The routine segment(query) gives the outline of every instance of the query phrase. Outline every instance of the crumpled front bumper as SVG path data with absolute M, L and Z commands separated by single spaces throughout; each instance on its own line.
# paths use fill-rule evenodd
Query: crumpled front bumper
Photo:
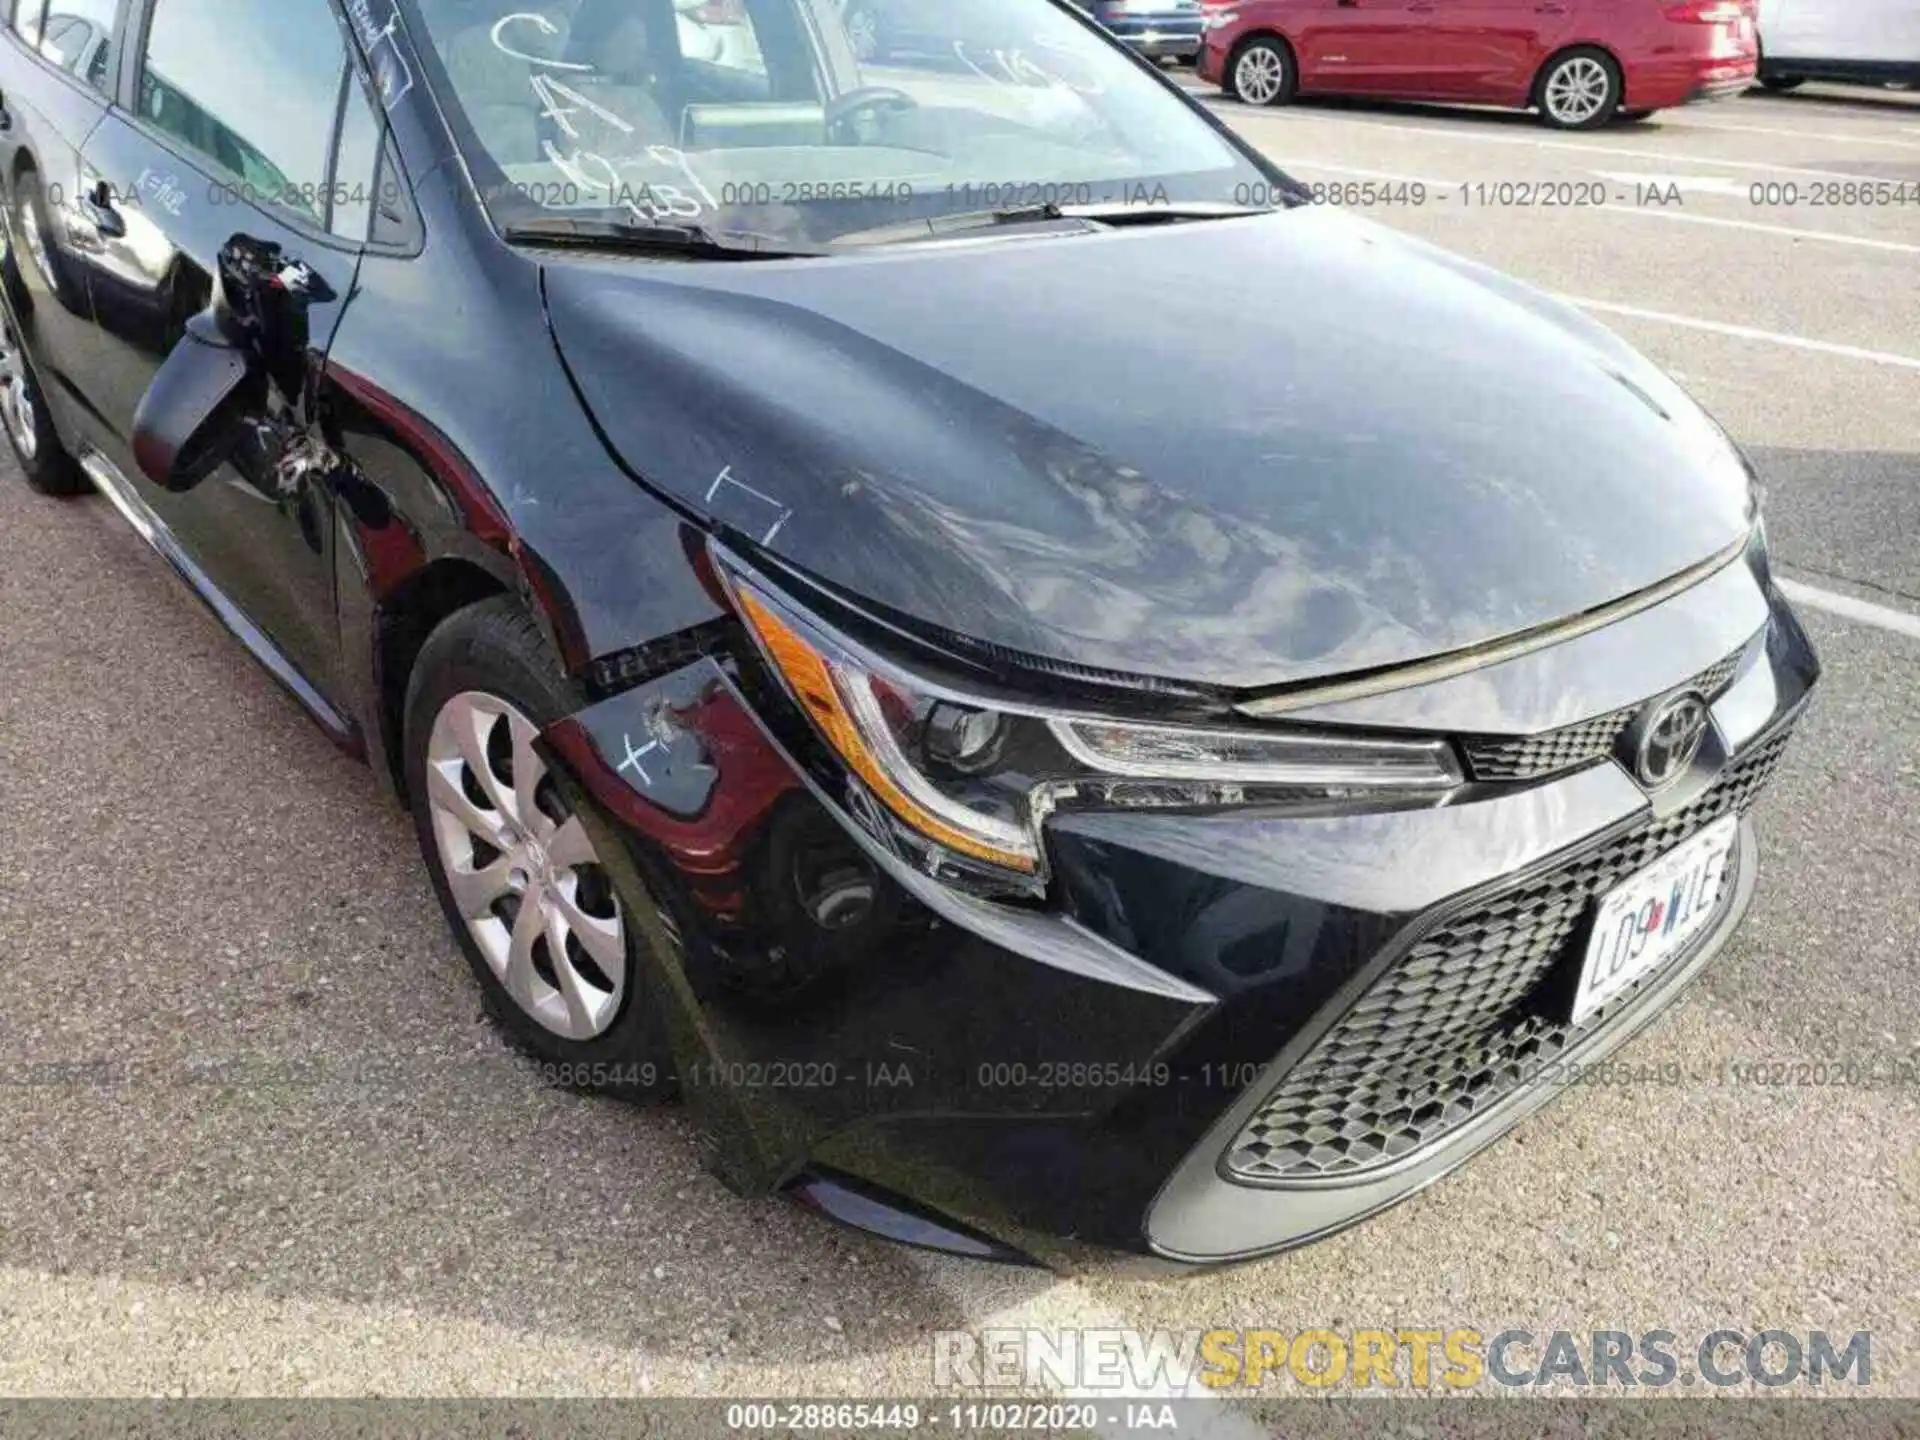
M 1745 813 L 1763 787 L 1819 672 L 1804 634 L 1763 573 L 1738 565 L 1713 589 L 1492 677 L 1473 675 L 1430 697 L 1382 696 L 1380 707 L 1507 714 L 1548 679 L 1584 686 L 1611 705 L 1635 680 L 1614 673 L 1647 635 L 1664 635 L 1666 652 L 1722 655 L 1728 629 L 1750 635 L 1693 774 L 1651 799 L 1620 765 L 1605 761 L 1531 783 L 1485 786 L 1446 808 L 1356 814 L 1091 812 L 1053 816 L 1047 837 L 1055 886 L 1045 905 L 1023 908 L 960 895 L 907 868 L 844 813 L 775 716 L 780 706 L 749 658 L 726 645 L 555 725 L 547 743 L 610 818 L 630 864 L 616 878 L 645 905 L 647 1002 L 667 1007 L 685 1094 L 720 1174 L 741 1191 L 765 1193 L 818 1175 L 841 1177 L 1041 1258 L 1070 1264 L 1083 1242 L 1198 1265 L 1246 1258 L 1314 1239 L 1410 1195 L 1491 1141 L 1556 1092 L 1538 1071 L 1595 1059 L 1651 1019 L 1724 943 L 1745 910 L 1757 865 L 1752 829 L 1745 825 L 1716 923 L 1693 950 L 1556 1049 L 1533 1050 L 1527 1083 L 1485 1088 L 1457 1123 L 1431 1125 L 1384 1162 L 1253 1183 L 1226 1163 L 1251 1118 L 1423 944 L 1543 878 L 1578 871 L 1594 894 L 1631 872 L 1587 863 L 1632 841 L 1667 848 L 1721 814 Z M 1540 1010 L 1581 950 L 1593 893 L 1560 897 L 1573 922 L 1510 995 L 1500 974 L 1473 975 L 1447 1004 L 1485 1003 L 1488 1044 Z

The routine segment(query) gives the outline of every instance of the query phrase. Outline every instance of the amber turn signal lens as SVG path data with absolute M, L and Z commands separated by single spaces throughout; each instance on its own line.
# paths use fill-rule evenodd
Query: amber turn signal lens
M 932 788 L 918 777 L 891 737 L 874 696 L 851 693 L 852 688 L 871 684 L 865 676 L 840 670 L 748 585 L 735 581 L 734 589 L 743 615 L 763 649 L 824 738 L 871 791 L 900 820 L 930 840 L 958 854 L 1027 874 L 1037 871 L 1037 854 L 1000 847 L 946 820 L 913 791 Z

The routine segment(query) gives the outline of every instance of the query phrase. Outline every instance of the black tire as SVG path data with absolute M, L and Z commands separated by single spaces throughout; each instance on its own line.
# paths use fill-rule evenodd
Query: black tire
M 1253 37 L 1242 43 L 1229 58 L 1222 77 L 1223 90 L 1242 103 L 1259 106 L 1280 106 L 1291 102 L 1297 90 L 1298 70 L 1293 53 L 1285 41 L 1274 36 L 1263 35 Z M 1265 65 L 1267 73 L 1278 76 L 1276 87 L 1254 86 L 1251 93 L 1242 85 L 1243 65 Z M 1253 77 L 1249 72 L 1246 77 L 1251 86 Z
M 603 1030 L 587 1039 L 571 1039 L 545 1027 L 515 999 L 485 957 L 454 900 L 434 830 L 434 813 L 428 799 L 428 748 L 436 718 L 451 699 L 471 691 L 503 699 L 541 728 L 581 708 L 587 699 L 561 670 L 541 629 L 516 600 L 502 596 L 474 605 L 443 622 L 425 641 L 411 674 L 405 705 L 405 767 L 412 812 L 423 858 L 453 935 L 480 986 L 487 1013 L 515 1049 L 538 1063 L 548 1078 L 566 1087 L 636 1099 L 658 1099 L 674 1094 L 676 1082 L 660 1000 L 641 969 L 635 899 L 623 894 L 614 898 L 625 913 L 625 983 L 617 1011 Z M 558 819 L 573 808 L 557 788 L 543 792 L 544 807 Z
M 1805 77 L 1785 75 L 1763 75 L 1759 76 L 1761 86 L 1768 90 L 1776 92 L 1789 92 L 1798 88 L 1805 83 Z
M 22 477 L 29 488 L 46 496 L 68 497 L 84 493 L 90 484 L 60 440 L 47 409 L 29 356 L 22 346 L 10 317 L 0 317 L 0 428 L 4 431 Z
M 1588 130 L 1600 128 L 1610 122 L 1618 112 L 1623 93 L 1623 83 L 1619 67 L 1610 55 L 1596 47 L 1580 46 L 1555 54 L 1543 65 L 1535 85 L 1534 98 L 1542 122 L 1551 128 L 1571 130 Z M 1563 76 L 1572 79 L 1577 67 L 1579 73 L 1601 77 L 1604 87 L 1594 108 L 1582 108 L 1576 113 L 1562 113 L 1554 98 L 1556 83 Z
M 15 267 L 23 263 L 39 266 L 18 233 L 19 221 L 15 222 L 4 282 L 8 304 L 0 313 L 0 424 L 27 486 L 48 496 L 71 496 L 86 492 L 90 485 L 56 432 L 34 365 L 13 316 L 29 313 L 28 294 L 21 274 Z M 27 168 L 15 182 L 16 215 L 29 208 L 43 236 L 49 233 L 37 173 Z M 51 289 L 56 281 L 51 274 L 41 276 Z

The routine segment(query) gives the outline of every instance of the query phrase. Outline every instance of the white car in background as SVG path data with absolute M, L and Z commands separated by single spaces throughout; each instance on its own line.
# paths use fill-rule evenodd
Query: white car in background
M 1769 89 L 1789 90 L 1810 79 L 1920 85 L 1920 0 L 1760 0 L 1759 21 L 1761 53 L 1759 79 Z

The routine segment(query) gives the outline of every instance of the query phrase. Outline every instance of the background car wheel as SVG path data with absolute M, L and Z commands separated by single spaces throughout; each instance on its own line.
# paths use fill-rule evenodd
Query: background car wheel
M 1290 102 L 1295 92 L 1296 70 L 1291 51 L 1284 42 L 1268 35 L 1249 40 L 1234 54 L 1226 69 L 1228 93 L 1245 103 L 1261 106 L 1274 106 Z
M 1796 89 L 1805 83 L 1803 76 L 1761 75 L 1760 84 L 1766 89 L 1777 92 L 1788 92 Z
M 884 58 L 885 48 L 883 29 L 879 12 L 873 5 L 856 0 L 844 13 L 844 26 L 856 59 L 863 64 Z
M 27 355 L 10 316 L 0 315 L 0 421 L 28 487 L 46 495 L 74 495 L 87 488 L 87 482 L 55 432 Z
M 1619 69 L 1610 56 L 1595 48 L 1581 47 L 1553 57 L 1542 70 L 1535 95 L 1543 122 L 1556 129 L 1592 129 L 1605 125 L 1616 114 L 1623 93 Z
M 1624 110 L 1618 111 L 1615 118 L 1619 121 L 1627 123 L 1638 123 L 1651 117 L 1655 112 L 1651 110 L 1635 110 L 1631 111 Z
M 539 627 L 515 602 L 501 597 L 460 612 L 435 631 L 422 648 L 409 685 L 405 721 L 406 770 L 416 829 L 434 887 L 493 1017 L 517 1049 L 554 1067 L 562 1084 L 638 1097 L 670 1093 L 673 1081 L 662 1016 L 639 972 L 635 931 L 590 833 L 531 743 L 542 728 L 585 703 L 551 657 Z

